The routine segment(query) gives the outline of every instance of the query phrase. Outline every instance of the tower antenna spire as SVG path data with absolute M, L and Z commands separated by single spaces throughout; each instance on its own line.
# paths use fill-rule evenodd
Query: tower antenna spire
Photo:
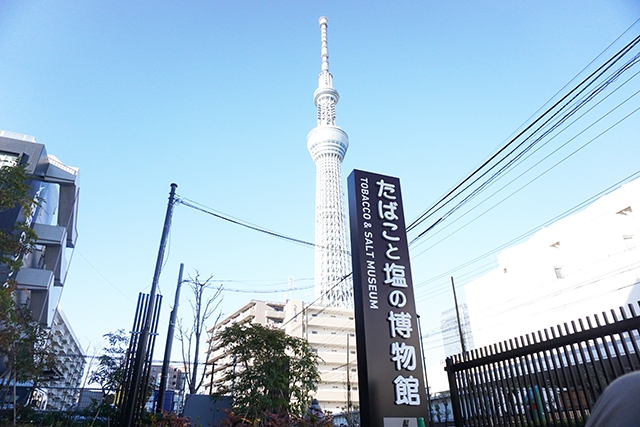
M 322 65 L 322 72 L 329 72 L 329 62 L 328 60 L 329 56 L 328 51 L 327 34 L 328 18 L 323 16 L 319 19 L 319 23 L 321 28 L 321 35 L 322 45 L 321 49 Z
M 348 137 L 345 131 L 338 127 L 336 121 L 335 107 L 339 100 L 338 91 L 332 86 L 332 76 L 329 70 L 327 34 L 328 19 L 324 16 L 319 19 L 321 31 L 321 51 L 322 65 L 318 86 L 314 94 L 314 100 L 317 110 L 317 126 L 307 135 L 307 146 L 316 166 L 316 204 L 315 295 L 322 305 L 351 308 L 353 303 L 352 282 L 346 278 L 350 270 L 350 262 L 348 250 L 348 237 L 346 231 L 346 216 L 342 188 L 341 165 L 349 145 Z
M 321 50 L 322 66 L 319 78 L 318 91 L 317 89 L 316 94 L 324 89 L 330 88 L 334 96 L 334 106 L 338 101 L 339 97 L 332 85 L 332 76 L 329 70 L 329 60 L 327 36 L 328 19 L 323 16 L 319 20 L 321 31 Z M 315 101 L 317 106 L 317 100 L 313 100 Z

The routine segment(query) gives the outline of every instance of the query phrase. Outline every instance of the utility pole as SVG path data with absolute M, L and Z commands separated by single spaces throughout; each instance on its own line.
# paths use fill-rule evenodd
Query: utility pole
M 421 330 L 421 324 L 420 315 L 417 315 L 418 332 L 420 340 L 420 345 L 422 354 L 423 368 L 423 372 L 425 383 L 427 399 L 429 419 L 430 421 L 430 427 L 433 421 L 431 417 L 432 404 L 431 400 L 428 380 L 425 355 L 423 342 L 423 338 Z
M 178 185 L 172 182 L 169 198 L 156 264 L 146 313 L 138 344 L 135 360 L 134 370 L 128 402 L 126 402 L 125 416 L 124 418 L 126 427 L 131 427 L 134 423 L 134 416 L 139 395 L 143 391 L 139 390 L 142 383 L 142 374 L 144 366 L 147 347 L 153 314 L 159 278 L 162 267 L 166 243 L 168 237 L 175 200 L 175 191 Z
M 174 305 L 170 316 L 170 320 L 168 330 L 161 374 L 161 379 L 159 387 L 157 407 L 155 412 L 161 412 L 164 402 L 167 380 L 168 371 L 172 348 L 172 344 L 173 340 L 177 314 L 184 267 L 184 263 L 180 264 L 177 286 L 175 294 Z
M 462 352 L 464 358 L 466 359 L 466 353 L 465 342 L 461 322 L 459 310 L 453 276 L 451 276 L 451 283 L 453 292 L 455 308 L 456 312 L 458 327 L 459 334 Z
M 347 367 L 346 365 L 347 371 L 347 427 L 351 427 L 352 423 L 351 422 L 351 395 L 350 372 L 350 352 L 349 337 L 351 333 L 347 332 Z
M 211 362 L 211 377 L 209 391 L 209 395 L 212 395 L 213 393 L 213 388 L 215 372 L 215 362 Z M 206 365 L 205 368 L 206 370 Z
M 308 342 L 309 336 L 309 321 L 308 316 L 309 306 L 311 305 L 308 305 L 306 311 L 304 308 L 304 301 L 303 303 L 303 307 L 305 323 L 305 338 Z

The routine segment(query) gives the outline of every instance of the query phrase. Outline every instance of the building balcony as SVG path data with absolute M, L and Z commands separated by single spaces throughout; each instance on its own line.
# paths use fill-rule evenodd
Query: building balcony
M 318 333 L 314 333 L 314 329 L 311 329 L 307 337 L 309 343 L 315 348 L 322 346 L 327 346 L 344 347 L 346 350 L 347 342 L 347 338 L 344 334 L 340 335 L 336 334 L 331 334 L 331 332 L 325 331 L 315 331 Z M 355 337 L 349 337 L 349 344 L 351 348 L 355 350 L 356 346 Z
M 66 228 L 61 226 L 48 225 L 36 223 L 33 228 L 38 237 L 36 244 L 48 246 L 52 245 L 57 246 L 62 246 L 66 238 Z
M 325 402 L 329 401 L 332 402 L 347 402 L 347 396 L 346 383 L 339 388 L 330 390 L 326 389 L 321 389 L 316 392 L 315 397 L 319 400 Z M 351 401 L 355 403 L 358 398 L 358 391 L 351 391 Z
M 308 327 L 312 329 L 315 327 L 319 327 L 327 329 L 339 329 L 343 331 L 342 333 L 344 334 L 344 330 L 355 330 L 355 321 L 347 318 L 341 317 L 321 317 L 310 316 L 306 319 Z
M 44 290 L 49 289 L 54 279 L 54 275 L 52 271 L 32 268 L 21 268 L 16 276 L 16 280 L 20 288 L 21 287 L 30 290 Z
M 328 352 L 324 351 L 317 354 L 322 358 L 320 365 L 327 365 L 336 364 L 341 365 L 346 364 L 347 360 L 347 356 L 345 352 L 341 353 Z M 355 367 L 356 363 L 356 354 L 349 354 L 349 364 Z
M 265 315 L 267 319 L 273 319 L 284 320 L 285 317 L 284 312 L 280 311 L 272 310 L 266 310 Z

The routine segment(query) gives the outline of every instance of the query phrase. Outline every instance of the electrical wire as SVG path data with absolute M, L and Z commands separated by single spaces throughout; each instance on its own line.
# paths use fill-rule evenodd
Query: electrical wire
M 413 287 L 420 287 L 437 280 L 450 276 L 461 269 L 473 264 L 491 255 L 495 254 L 508 247 L 532 235 L 540 229 L 568 216 L 582 209 L 592 203 L 599 198 L 610 193 L 618 188 L 622 185 L 640 176 L 640 169 L 632 174 L 626 177 L 596 194 L 560 214 L 541 224 L 485 253 L 474 258 L 460 265 L 438 275 L 417 284 Z
M 324 292 L 317 298 L 311 303 L 307 306 L 313 305 L 338 286 L 345 280 L 351 276 L 353 272 L 351 272 L 344 276 L 330 288 Z M 298 317 L 304 311 L 304 307 L 301 312 L 296 313 L 293 317 L 283 324 L 281 327 L 282 328 Z M 318 314 L 330 307 L 326 306 Z
M 288 241 L 308 247 L 319 248 L 323 250 L 334 252 L 342 252 L 350 254 L 350 251 L 339 249 L 326 247 L 310 242 L 292 237 L 255 225 L 243 220 L 237 219 L 196 202 L 187 198 L 176 196 L 176 202 L 191 208 L 231 223 L 256 231 L 284 240 Z
M 314 285 L 310 285 L 308 286 L 297 288 L 289 288 L 277 290 L 254 290 L 232 289 L 225 289 L 224 291 L 228 292 L 243 293 L 259 293 L 263 294 L 272 293 L 279 293 L 291 291 L 295 291 L 306 290 L 310 289 L 314 287 Z
M 256 225 L 251 224 L 245 221 L 233 218 L 220 212 L 217 212 L 210 208 L 208 208 L 192 200 L 181 197 L 176 197 L 176 202 L 183 205 L 210 215 L 237 225 L 275 237 L 305 246 L 311 247 L 315 247 L 317 246 L 313 243 L 281 234 Z
M 630 113 L 578 148 L 550 167 L 526 183 L 494 205 L 477 216 L 445 237 L 418 254 L 416 257 L 423 254 L 472 223 L 492 210 L 546 174 L 561 164 L 599 138 L 636 112 L 640 111 L 640 107 L 639 107 Z
M 101 277 L 111 286 L 123 296 L 132 303 L 135 304 L 137 303 L 134 301 L 110 281 L 92 264 L 87 259 L 78 248 L 74 248 L 74 252 L 77 252 L 84 261 Z
M 434 204 L 408 226 L 406 231 L 410 231 L 426 219 L 425 216 L 435 209 L 439 210 L 442 207 L 437 207 L 442 203 L 458 189 L 479 172 L 507 148 L 511 145 L 515 143 L 518 138 L 523 135 L 537 123 L 541 120 L 563 101 L 571 95 L 581 86 L 587 83 L 589 80 L 603 69 L 607 69 L 606 65 L 615 59 L 614 64 L 620 58 L 619 56 L 622 52 L 626 53 L 630 47 L 632 47 L 637 43 L 639 38 L 637 37 L 609 60 L 586 78 L 578 85 L 546 111 L 532 123 L 514 137 L 503 147 L 499 151 L 493 155 L 479 167 L 460 183 Z M 505 156 L 495 165 L 488 170 L 493 169 L 503 160 L 508 156 Z M 485 173 L 460 192 L 463 191 L 487 173 Z M 558 114 L 557 111 L 552 117 Z M 584 89 L 577 93 L 580 94 Z M 451 202 L 447 201 L 445 205 Z M 592 83 L 594 82 L 590 82 L 587 87 Z M 548 119 L 546 123 L 551 119 Z
M 475 209 L 492 198 L 529 172 L 580 136 L 600 122 L 640 93 L 640 91 L 637 91 L 617 105 L 588 126 L 559 146 L 540 160 L 503 186 L 474 207 L 442 228 L 414 246 L 417 247 L 439 234 L 469 214 Z M 552 140 L 556 138 L 570 126 L 574 124 L 594 108 L 623 86 L 620 86 L 601 100 L 594 106 L 588 110 L 566 127 L 524 158 L 520 160 L 521 162 L 529 158 Z M 475 218 L 475 220 L 499 205 L 534 181 L 541 177 L 544 173 L 529 182 L 494 206 Z M 638 110 L 635 110 L 604 131 L 599 137 L 613 128 L 626 119 Z M 627 83 L 640 73 L 640 71 L 627 80 L 623 85 Z M 546 173 L 559 164 L 557 164 L 545 171 Z M 589 143 L 585 144 L 582 148 L 598 138 L 593 138 Z M 578 152 L 577 150 L 565 159 Z M 464 225 L 469 225 L 472 221 Z M 424 253 L 422 251 L 418 256 Z
M 406 231 L 411 231 L 431 216 L 458 197 L 512 155 L 528 140 L 548 124 L 574 101 L 578 101 L 577 105 L 562 117 L 545 134 L 556 128 L 610 84 L 637 62 L 637 56 L 618 70 L 602 84 L 579 100 L 578 98 L 590 86 L 634 47 L 640 40 L 640 36 L 638 36 L 574 88 L 512 139 L 502 148 L 493 155 L 471 174 L 428 209 L 409 225 Z M 519 153 L 489 179 L 483 183 L 454 208 L 452 210 L 456 209 L 467 201 L 508 169 L 514 162 L 535 145 L 535 141 Z M 514 148 L 500 159 L 497 157 L 518 140 L 548 115 L 552 115 L 532 133 L 528 136 Z M 419 234 L 411 243 L 414 243 L 446 218 L 441 217 Z M 560 107 L 556 112 L 552 111 L 568 98 L 568 103 Z M 492 161 L 498 159 L 488 170 L 482 172 Z M 467 185 L 466 184 L 472 179 L 474 180 Z M 465 185 L 466 186 L 454 194 L 458 190 Z M 481 174 L 474 179 L 476 174 Z
M 566 115 L 561 122 L 556 123 L 552 128 L 546 132 L 540 137 L 535 140 L 521 152 L 517 154 L 514 158 L 510 160 L 495 173 L 460 201 L 452 208 L 442 216 L 434 223 L 409 242 L 410 246 L 423 237 L 437 225 L 438 225 L 447 218 L 464 205 L 470 201 L 483 191 L 499 177 L 521 160 L 522 156 L 533 147 L 553 130 L 557 128 L 564 120 L 568 119 L 569 115 Z M 637 109 L 621 120 L 616 125 L 637 111 Z M 589 143 L 596 139 L 596 138 L 588 142 Z M 607 131 L 611 129 L 610 127 Z M 540 175 L 541 177 L 544 173 Z M 523 189 L 526 185 L 522 187 Z

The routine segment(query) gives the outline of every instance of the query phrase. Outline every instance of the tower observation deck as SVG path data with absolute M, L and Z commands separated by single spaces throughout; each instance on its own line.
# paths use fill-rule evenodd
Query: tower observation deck
M 318 87 L 314 94 L 314 102 L 317 108 L 317 126 L 307 135 L 307 145 L 316 167 L 315 258 L 315 297 L 318 303 L 324 305 L 349 308 L 353 307 L 352 280 L 344 278 L 350 272 L 350 256 L 348 252 L 344 198 L 342 184 L 341 165 L 349 145 L 347 133 L 336 125 L 335 105 L 340 101 L 338 93 L 332 84 L 332 76 L 329 70 L 327 36 L 328 18 L 322 17 L 318 20 L 321 28 L 321 51 L 322 65 Z

